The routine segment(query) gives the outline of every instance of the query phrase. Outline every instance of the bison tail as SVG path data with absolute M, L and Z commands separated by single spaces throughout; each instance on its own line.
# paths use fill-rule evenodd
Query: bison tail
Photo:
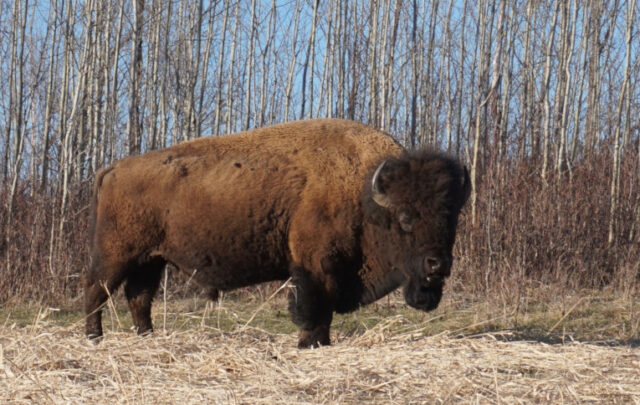
M 94 185 L 90 206 L 90 214 L 89 233 L 91 251 L 92 249 L 93 251 L 94 237 L 97 219 L 97 211 L 99 192 L 105 175 L 113 169 L 111 166 L 110 168 L 102 169 L 97 172 Z

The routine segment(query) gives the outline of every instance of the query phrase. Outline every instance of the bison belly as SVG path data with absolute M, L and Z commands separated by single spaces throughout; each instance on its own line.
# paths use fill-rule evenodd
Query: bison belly
M 169 262 L 173 264 L 203 287 L 219 290 L 228 290 L 268 281 L 287 279 L 289 274 L 287 262 L 281 248 L 275 249 L 265 249 L 265 241 L 256 241 L 240 237 L 230 238 L 226 235 L 218 235 L 206 241 L 182 237 L 178 242 L 173 243 L 171 238 L 158 254 Z M 229 243 L 229 239 L 233 240 L 233 244 Z
M 268 281 L 287 279 L 289 275 L 286 227 L 286 210 L 278 208 L 278 201 L 272 198 L 268 200 L 260 199 L 256 196 L 246 196 L 242 198 L 228 199 L 220 198 L 206 199 L 205 206 L 199 206 L 192 200 L 179 200 L 165 213 L 164 238 L 158 253 L 166 260 L 172 263 L 201 285 L 210 289 L 228 290 Z

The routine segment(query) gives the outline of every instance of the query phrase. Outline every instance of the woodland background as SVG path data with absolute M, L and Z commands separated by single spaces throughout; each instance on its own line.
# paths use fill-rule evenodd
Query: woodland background
M 339 117 L 360 121 L 389 132 L 409 148 L 430 145 L 459 156 L 469 168 L 475 186 L 460 223 L 452 288 L 475 294 L 519 294 L 527 288 L 569 290 L 610 286 L 634 293 L 640 274 L 640 77 L 639 7 L 636 1 L 432 0 L 324 0 L 201 0 L 192 2 L 169 0 L 0 0 L 0 303 L 16 300 L 54 302 L 78 296 L 80 275 L 88 265 L 88 203 L 95 172 L 118 159 L 202 136 L 214 136 L 286 121 L 316 117 Z

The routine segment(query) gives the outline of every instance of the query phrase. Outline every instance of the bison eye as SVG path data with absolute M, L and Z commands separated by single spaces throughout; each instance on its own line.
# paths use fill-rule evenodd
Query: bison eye
M 407 210 L 401 210 L 398 215 L 398 219 L 401 227 L 403 231 L 407 232 L 411 232 L 415 223 L 418 217 Z

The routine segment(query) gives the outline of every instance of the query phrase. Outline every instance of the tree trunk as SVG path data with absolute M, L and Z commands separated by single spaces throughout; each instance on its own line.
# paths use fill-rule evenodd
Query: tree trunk
M 238 37 L 238 28 L 240 24 L 240 2 L 237 2 L 235 12 L 235 24 L 232 39 L 232 43 L 227 84 L 226 107 L 226 124 L 225 129 L 227 133 L 233 133 L 235 125 L 232 124 L 233 117 L 233 92 L 232 92 L 234 84 L 234 64 L 236 53 L 236 47 L 239 40 Z
M 245 78 L 245 90 L 244 99 L 245 103 L 244 114 L 244 123 L 243 130 L 249 129 L 251 124 L 251 110 L 253 70 L 254 58 L 254 53 L 255 33 L 257 30 L 257 24 L 255 15 L 256 9 L 256 0 L 252 0 L 251 5 L 251 14 L 249 46 L 246 63 L 246 70 L 247 74 Z
M 225 53 L 226 39 L 226 35 L 229 15 L 230 1 L 226 1 L 222 29 L 222 36 L 220 44 L 220 49 L 218 57 L 217 74 L 216 72 L 217 79 L 215 113 L 214 122 L 211 133 L 213 135 L 220 135 L 220 121 L 222 113 L 222 108 L 223 76 L 223 66 Z
M 302 78 L 301 103 L 300 119 L 304 119 L 305 117 L 306 92 L 308 71 L 310 70 L 310 76 L 311 78 L 309 87 L 310 87 L 309 91 L 310 97 L 309 118 L 312 118 L 313 100 L 313 81 L 314 71 L 313 73 L 315 54 L 315 39 L 317 19 L 317 11 L 320 0 L 315 0 L 313 4 L 313 11 L 312 24 L 310 32 L 310 37 L 308 42 Z
M 557 2 L 553 14 L 549 37 L 547 42 L 546 51 L 546 58 L 542 88 L 540 99 L 540 103 L 543 104 L 544 112 L 542 121 L 543 133 L 543 151 L 542 149 L 543 158 L 541 174 L 542 178 L 546 183 L 549 158 L 550 128 L 552 119 L 551 120 L 551 115 L 549 95 L 550 80 L 552 57 L 552 49 L 554 42 L 558 12 L 560 8 L 561 2 Z
M 294 21 L 293 36 L 291 40 L 291 58 L 288 70 L 287 82 L 285 92 L 285 98 L 284 121 L 289 121 L 289 111 L 291 103 L 292 94 L 293 86 L 293 79 L 295 66 L 297 59 L 297 53 L 296 48 L 299 22 L 300 18 L 300 0 L 297 0 L 295 6 Z
M 143 127 L 140 112 L 140 93 L 142 69 L 142 34 L 144 6 L 144 0 L 133 0 L 133 23 L 132 58 L 130 73 L 129 118 L 127 132 L 129 136 L 129 154 L 134 155 L 141 153 L 141 143 Z
M 40 181 L 40 192 L 46 191 L 48 183 L 49 167 L 49 156 L 50 138 L 52 115 L 52 109 L 54 101 L 53 92 L 55 65 L 57 51 L 58 35 L 57 37 L 58 29 L 57 1 L 51 13 L 53 14 L 52 25 L 52 29 L 50 51 L 48 77 L 48 81 L 46 99 L 46 107 L 44 121 L 42 158 L 42 163 Z
M 12 85 L 10 91 L 13 93 L 15 102 L 12 109 L 9 113 L 13 122 L 10 126 L 13 130 L 13 163 L 11 171 L 11 183 L 8 198 L 8 203 L 6 211 L 6 216 L 3 221 L 1 229 L 3 237 L 3 246 L 9 246 L 11 239 L 8 229 L 12 222 L 18 182 L 23 159 L 24 131 L 26 125 L 23 121 L 24 105 L 23 107 L 25 81 L 24 80 L 24 53 L 28 7 L 29 7 L 28 0 L 15 0 L 14 3 L 13 15 L 11 65 L 15 67 L 12 70 L 13 76 L 9 79 Z M 7 255 L 6 266 L 8 271 L 11 265 L 10 255 Z M 0 245 L 0 251 L 4 250 Z
M 622 118 L 625 108 L 625 98 L 629 98 L 628 94 L 629 90 L 632 43 L 635 6 L 636 0 L 632 0 L 627 4 L 626 25 L 626 33 L 625 37 L 626 43 L 626 51 L 624 73 L 623 75 L 624 79 L 618 102 L 617 114 L 614 138 L 613 161 L 612 177 L 610 191 L 610 203 L 608 245 L 611 246 L 615 243 L 616 239 L 617 224 L 616 217 L 619 201 L 620 185 L 621 135 Z M 627 109 L 626 122 L 627 120 L 626 128 L 630 128 L 628 122 L 630 118 Z

